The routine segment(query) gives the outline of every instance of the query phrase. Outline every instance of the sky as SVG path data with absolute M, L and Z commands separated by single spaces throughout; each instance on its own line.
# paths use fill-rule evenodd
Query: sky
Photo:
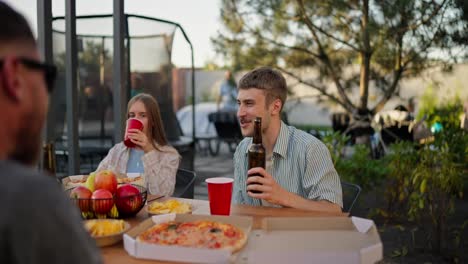
M 153 17 L 168 20 L 178 23 L 183 27 L 194 47 L 195 67 L 203 67 L 207 60 L 213 60 L 218 62 L 210 40 L 221 27 L 219 7 L 220 9 L 220 0 L 128 0 L 124 2 L 125 13 L 135 14 Z M 76 15 L 107 14 L 112 14 L 112 0 L 76 0 Z M 190 49 L 179 30 L 176 33 L 174 41 L 172 62 L 178 67 L 190 67 L 191 63 L 191 57 Z M 37 37 L 37 9 L 36 0 L 6 0 L 11 6 L 23 14 L 29 22 Z M 52 12 L 53 16 L 65 16 L 65 0 L 52 0 Z

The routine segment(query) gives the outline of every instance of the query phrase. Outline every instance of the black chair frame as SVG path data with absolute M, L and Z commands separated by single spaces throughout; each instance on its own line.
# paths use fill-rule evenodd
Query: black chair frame
M 347 182 L 341 181 L 341 183 L 343 194 L 343 212 L 347 212 L 351 215 L 352 210 L 362 190 L 362 189 L 359 185 Z
M 194 197 L 194 189 L 196 177 L 196 173 L 195 172 L 183 169 L 178 169 L 176 176 L 176 184 L 173 196 L 176 197 L 182 198 L 193 199 Z

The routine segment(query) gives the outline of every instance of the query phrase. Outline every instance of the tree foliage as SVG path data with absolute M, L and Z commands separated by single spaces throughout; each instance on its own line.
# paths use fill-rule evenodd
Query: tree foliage
M 466 57 L 466 53 L 467 21 L 462 19 L 465 15 L 463 1 L 453 0 L 328 0 L 321 1 L 304 0 L 222 0 L 221 17 L 224 27 L 212 40 L 218 53 L 224 56 L 234 70 L 247 69 L 263 65 L 274 66 L 294 79 L 318 91 L 321 97 L 339 104 L 350 113 L 359 110 L 370 110 L 373 114 L 381 109 L 388 100 L 399 93 L 399 83 L 401 79 L 419 74 L 423 70 L 441 63 L 448 65 Z M 312 67 L 318 70 L 319 75 L 313 79 L 304 77 L 293 69 Z M 369 88 L 376 89 L 377 99 L 375 105 L 369 105 Z M 353 96 L 359 89 L 359 97 Z
M 83 43 L 83 51 L 79 52 L 78 57 L 78 66 L 80 70 L 79 73 L 83 83 L 87 83 L 91 85 L 100 85 L 100 82 L 103 82 L 105 77 L 108 79 L 111 75 L 112 71 L 112 58 L 109 50 L 105 48 L 104 43 L 100 43 L 96 41 L 92 41 L 88 40 Z M 56 56 L 55 61 L 59 72 L 64 72 L 66 63 L 66 52 L 64 51 Z M 103 76 L 106 74 L 108 76 Z

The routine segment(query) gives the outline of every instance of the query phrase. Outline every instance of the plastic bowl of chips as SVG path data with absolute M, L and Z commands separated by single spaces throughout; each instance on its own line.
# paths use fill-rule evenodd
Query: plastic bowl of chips
M 176 199 L 168 199 L 170 200 L 162 201 L 163 202 L 155 201 L 148 204 L 146 209 L 148 213 L 148 214 L 153 215 L 166 214 L 170 213 L 183 214 L 188 214 L 192 212 L 192 207 L 191 203 Z
M 123 220 L 113 219 L 92 219 L 84 221 L 85 228 L 89 233 L 96 241 L 97 245 L 101 247 L 109 246 L 117 243 L 122 240 L 123 234 L 131 228 L 129 223 Z

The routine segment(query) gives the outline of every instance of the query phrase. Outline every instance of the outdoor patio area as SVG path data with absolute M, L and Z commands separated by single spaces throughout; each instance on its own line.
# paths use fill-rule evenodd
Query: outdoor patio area
M 0 105 L 5 112 L 0 130 L 0 172 L 5 180 L 0 189 L 0 201 L 7 206 L 0 220 L 0 263 L 15 263 L 132 264 L 151 263 L 326 264 L 333 263 L 358 264 L 468 264 L 468 0 L 358 1 L 326 0 L 273 1 L 269 0 L 136 0 L 0 0 L 0 20 L 5 22 L 0 30 Z
M 212 156 L 206 153 L 200 154 L 199 152 L 195 154 L 195 171 L 197 176 L 195 184 L 195 199 L 208 200 L 207 184 L 205 183 L 205 179 L 213 177 L 226 177 L 233 178 L 234 176 L 233 153 L 230 152 L 226 144 L 221 144 L 220 150 L 217 156 Z

